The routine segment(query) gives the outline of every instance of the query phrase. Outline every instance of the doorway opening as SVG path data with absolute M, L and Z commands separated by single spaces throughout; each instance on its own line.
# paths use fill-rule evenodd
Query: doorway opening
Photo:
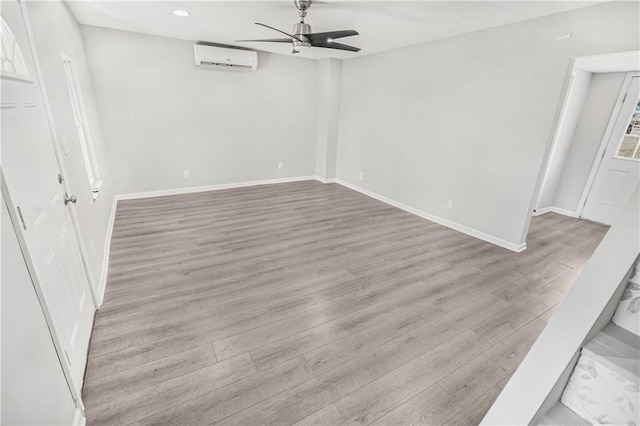
M 636 107 L 638 103 L 638 96 L 632 83 L 640 80 L 640 51 L 633 51 L 576 58 L 570 64 L 558 107 L 558 112 L 540 170 L 537 184 L 531 202 L 530 214 L 523 230 L 522 241 L 526 241 L 531 217 L 553 212 L 571 217 L 587 219 L 609 225 L 614 221 L 618 211 L 622 208 L 638 183 L 637 173 L 640 167 L 640 160 L 633 158 L 640 150 L 637 143 L 632 147 L 639 129 L 632 127 L 633 135 L 627 133 L 631 121 L 637 124 Z M 594 214 L 590 205 L 609 205 L 607 217 Z M 627 165 L 628 172 L 618 173 L 620 161 Z M 631 158 L 619 158 L 623 155 Z
M 602 155 L 594 163 L 582 197 L 584 201 L 579 206 L 579 216 L 583 218 L 608 225 L 612 224 L 640 181 L 640 154 L 639 150 L 640 140 L 640 74 L 630 73 L 625 80 L 621 93 L 622 101 L 618 112 L 612 115 L 609 125 L 611 132 L 603 139 L 600 149 Z

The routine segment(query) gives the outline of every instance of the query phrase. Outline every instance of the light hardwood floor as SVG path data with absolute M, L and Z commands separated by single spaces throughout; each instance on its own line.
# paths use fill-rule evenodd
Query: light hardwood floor
M 533 219 L 526 252 L 515 254 L 402 211 L 335 184 L 300 182 L 194 194 L 124 201 L 118 205 L 112 243 L 106 300 L 96 317 L 83 395 L 89 424 L 232 424 L 236 425 L 289 424 L 478 424 L 567 292 L 608 228 L 550 213 Z

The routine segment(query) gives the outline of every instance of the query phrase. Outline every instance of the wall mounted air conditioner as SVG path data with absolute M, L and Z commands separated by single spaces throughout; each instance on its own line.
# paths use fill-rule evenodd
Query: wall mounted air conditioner
M 200 44 L 194 44 L 194 51 L 195 65 L 204 69 L 219 70 L 247 71 L 256 69 L 257 65 L 257 52 L 248 50 L 226 48 Z

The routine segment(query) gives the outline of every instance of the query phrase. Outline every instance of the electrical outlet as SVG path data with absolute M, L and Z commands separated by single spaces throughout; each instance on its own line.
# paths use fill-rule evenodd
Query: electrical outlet
M 364 174 L 365 173 L 361 172 L 359 174 L 359 180 L 363 180 L 364 178 Z
M 453 207 L 453 200 L 448 200 L 446 205 L 447 209 L 452 209 Z
M 190 179 L 190 172 L 188 170 L 184 170 L 186 171 L 183 171 L 183 178 L 186 179 Z
M 279 170 L 282 170 L 283 168 L 283 162 L 278 162 L 277 166 Z

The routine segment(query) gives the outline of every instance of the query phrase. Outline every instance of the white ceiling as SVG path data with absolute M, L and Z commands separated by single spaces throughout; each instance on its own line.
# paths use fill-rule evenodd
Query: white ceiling
M 356 29 L 360 35 L 338 40 L 363 49 L 358 53 L 354 53 L 322 48 L 302 49 L 300 56 L 318 59 L 331 57 L 344 59 L 393 49 L 512 23 L 590 5 L 597 2 L 568 1 L 357 1 L 324 1 L 312 4 L 306 19 L 315 32 L 349 29 Z M 237 43 L 237 39 L 281 38 L 281 34 L 253 24 L 258 21 L 290 33 L 298 18 L 297 11 L 292 0 L 271 1 L 66 1 L 80 24 L 91 25 L 195 41 L 202 41 L 248 47 L 253 49 L 285 54 L 291 54 L 291 45 L 276 43 Z M 171 13 L 178 8 L 191 12 L 191 16 L 179 17 Z

